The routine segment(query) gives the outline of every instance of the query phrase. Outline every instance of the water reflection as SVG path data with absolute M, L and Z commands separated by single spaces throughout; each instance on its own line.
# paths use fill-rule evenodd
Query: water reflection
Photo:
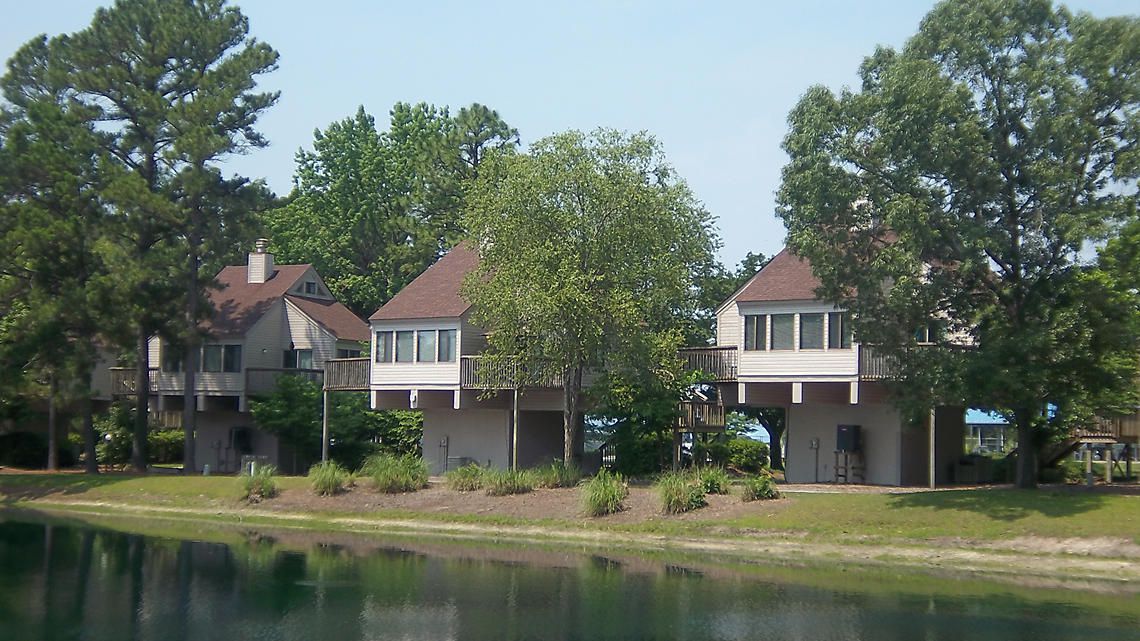
M 1096 638 L 1100 640 L 1134 639 L 1140 608 L 1110 616 L 1088 612 L 1078 602 L 1061 599 L 1028 602 L 998 590 L 984 596 L 967 597 L 825 589 L 767 582 L 739 573 L 706 573 L 685 565 L 649 562 L 632 565 L 602 556 L 547 555 L 542 562 L 511 562 L 470 549 L 448 554 L 392 548 L 361 555 L 336 546 L 317 546 L 305 553 L 291 552 L 264 541 L 232 546 L 140 536 L 97 529 L 6 520 L 0 526 L 0 639 L 275 640 L 312 639 L 408 640 L 419 639 L 531 639 L 904 640 L 999 639 L 1003 641 Z

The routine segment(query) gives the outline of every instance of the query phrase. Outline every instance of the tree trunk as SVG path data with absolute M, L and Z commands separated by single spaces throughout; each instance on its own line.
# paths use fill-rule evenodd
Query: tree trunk
M 58 411 L 57 405 L 58 385 L 56 375 L 53 371 L 49 376 L 48 411 L 48 445 L 47 468 L 50 471 L 55 471 L 59 469 L 58 452 L 59 448 L 58 443 L 58 419 L 57 415 Z
M 85 467 L 85 472 L 89 474 L 98 474 L 98 464 L 96 450 L 96 435 L 94 427 L 93 404 L 91 396 L 92 378 L 92 368 L 88 367 L 81 377 L 84 392 L 81 398 L 81 412 L 83 424 Z
M 578 435 L 578 416 L 579 412 L 578 401 L 581 389 L 583 368 L 579 366 L 570 371 L 563 383 L 564 397 L 564 463 L 568 466 L 581 463 L 576 458 Z
M 145 327 L 140 325 L 138 329 L 136 349 L 136 378 L 135 382 L 136 404 L 136 409 L 132 439 L 131 463 L 134 470 L 138 472 L 145 472 L 147 468 L 147 439 L 149 427 L 149 335 Z
M 186 346 L 183 362 L 184 381 L 183 404 L 183 425 L 184 437 L 183 474 L 192 474 L 196 471 L 195 452 L 196 406 L 195 398 L 198 351 L 197 313 L 198 303 L 198 258 L 195 251 L 190 251 L 188 267 L 186 320 Z
M 1017 424 L 1018 444 L 1017 452 L 1016 487 L 1026 489 L 1035 489 L 1037 485 L 1037 449 L 1034 437 L 1032 414 L 1029 410 L 1020 409 L 1015 411 L 1015 420 Z
M 770 461 L 769 465 L 771 469 L 780 470 L 784 469 L 782 454 L 781 440 L 783 433 L 783 429 L 774 427 L 761 423 L 765 429 L 769 436 Z

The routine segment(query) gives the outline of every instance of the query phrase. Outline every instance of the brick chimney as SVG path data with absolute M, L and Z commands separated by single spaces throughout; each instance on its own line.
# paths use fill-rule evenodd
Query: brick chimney
M 247 275 L 247 282 L 253 284 L 265 282 L 273 276 L 274 272 L 274 259 L 273 254 L 268 253 L 269 240 L 265 238 L 260 238 L 255 241 L 255 251 L 248 254 Z

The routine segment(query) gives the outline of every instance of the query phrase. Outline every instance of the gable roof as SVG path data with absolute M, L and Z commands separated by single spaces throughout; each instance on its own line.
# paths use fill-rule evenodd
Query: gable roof
M 744 302 L 762 302 L 816 300 L 815 290 L 822 285 L 812 272 L 810 263 L 791 252 L 789 248 L 784 248 L 774 257 L 729 301 Z
M 405 287 L 371 316 L 370 320 L 394 320 L 417 319 L 454 318 L 462 316 L 471 306 L 459 293 L 464 277 L 479 265 L 479 255 L 465 243 L 460 243 Z
M 367 342 L 370 337 L 368 325 L 342 304 L 334 300 L 327 300 L 310 298 L 294 295 L 285 295 L 286 299 L 297 307 L 307 316 L 338 339 L 343 340 L 362 342 Z
M 273 275 L 263 283 L 247 283 L 247 265 L 229 266 L 222 269 L 216 277 L 219 288 L 209 289 L 209 297 L 214 309 L 213 315 L 202 323 L 203 328 L 215 337 L 232 337 L 244 335 L 264 314 L 275 301 L 280 298 L 312 267 L 308 264 L 276 265 Z

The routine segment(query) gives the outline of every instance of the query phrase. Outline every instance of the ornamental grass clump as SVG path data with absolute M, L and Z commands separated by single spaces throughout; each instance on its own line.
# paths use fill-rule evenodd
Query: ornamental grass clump
M 706 494 L 728 494 L 730 486 L 731 480 L 728 474 L 724 468 L 716 466 L 697 468 L 695 474 Z
M 347 491 L 354 483 L 354 475 L 334 461 L 324 461 L 311 466 L 307 475 L 314 493 L 321 496 L 332 496 Z
M 619 512 L 625 509 L 624 500 L 628 497 L 629 491 L 628 485 L 620 474 L 607 471 L 603 469 L 583 485 L 582 496 L 584 511 L 588 516 L 602 516 Z
M 276 468 L 270 464 L 261 466 L 255 466 L 252 474 L 243 474 L 240 478 L 242 499 L 250 503 L 255 503 L 275 497 L 279 492 L 276 476 Z
M 398 493 L 413 492 L 428 486 L 428 470 L 426 462 L 420 456 L 408 455 L 395 455 L 384 453 L 371 456 L 366 460 L 361 470 L 361 474 L 370 477 L 376 490 L 385 493 Z
M 484 483 L 485 469 L 474 463 L 470 463 L 461 467 L 453 469 L 447 472 L 446 477 L 447 486 L 453 490 L 461 492 L 467 492 L 476 491 L 483 488 Z
M 781 498 L 781 494 L 778 489 L 774 479 L 769 471 L 763 470 L 758 475 L 747 478 L 743 481 L 741 499 L 745 502 L 760 500 L 768 500 Z
M 534 481 L 530 472 L 523 470 L 487 470 L 484 475 L 484 488 L 487 496 L 503 496 L 531 492 L 534 486 Z
M 705 489 L 699 478 L 692 474 L 677 472 L 670 472 L 661 476 L 655 486 L 661 502 L 663 514 L 677 514 L 694 510 L 707 505 Z
M 556 461 L 548 465 L 532 469 L 535 487 L 551 489 L 558 488 L 575 487 L 581 480 L 582 476 L 580 471 L 575 465 L 568 465 L 560 461 Z

